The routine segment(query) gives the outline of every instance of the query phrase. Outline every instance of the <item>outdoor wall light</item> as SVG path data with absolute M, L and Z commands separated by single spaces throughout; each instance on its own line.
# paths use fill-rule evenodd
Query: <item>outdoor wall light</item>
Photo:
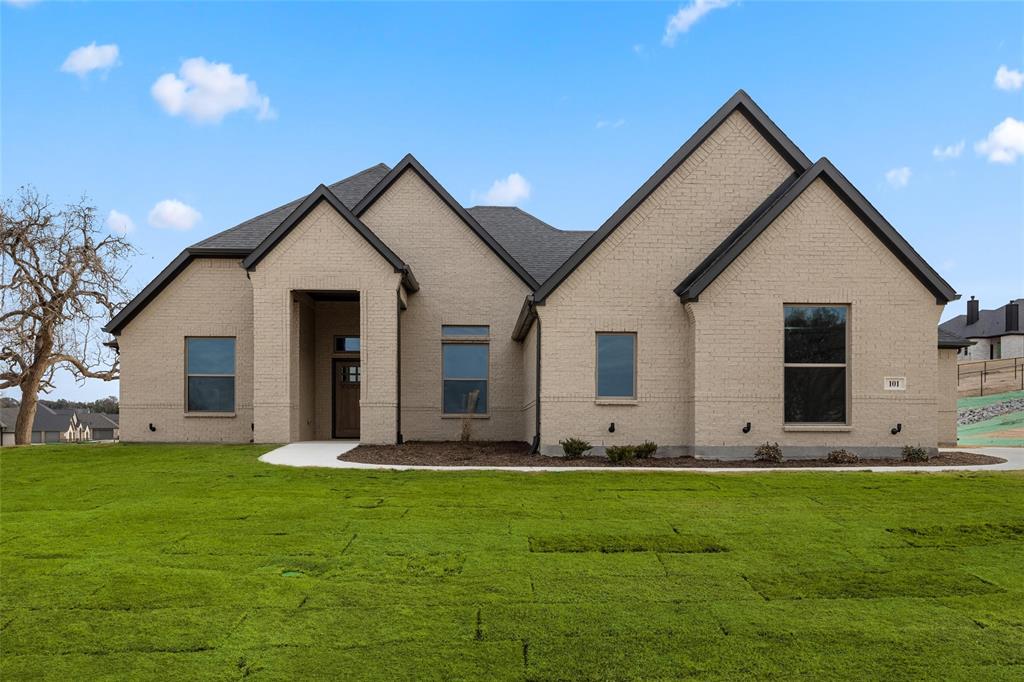
M 742 427 L 742 432 L 745 434 L 750 432 L 752 427 L 750 422 L 747 422 L 743 428 Z
M 156 430 L 156 428 L 153 423 L 149 423 L 148 427 L 151 432 L 155 432 Z
M 896 426 L 891 429 L 891 435 L 895 435 L 901 432 L 902 430 L 902 424 L 897 422 Z
M 610 434 L 615 432 L 615 424 L 614 422 L 610 423 L 608 430 Z

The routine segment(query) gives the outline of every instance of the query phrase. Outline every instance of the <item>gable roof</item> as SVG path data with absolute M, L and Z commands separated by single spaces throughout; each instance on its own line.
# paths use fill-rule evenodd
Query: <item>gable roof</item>
M 962 337 L 971 338 L 989 338 L 1000 337 L 1007 334 L 1024 334 L 1024 329 L 1006 331 L 1005 305 L 995 309 L 979 309 L 979 320 L 968 326 L 966 315 L 959 315 L 939 325 L 940 330 Z M 1024 312 L 1024 298 L 1018 298 L 1010 302 L 1018 305 L 1018 315 Z
M 527 270 L 536 281 L 543 282 L 591 235 L 592 231 L 577 231 L 561 230 L 554 227 L 517 207 L 511 206 L 476 206 L 467 210 L 487 232 L 497 240 L 513 258 Z
M 538 283 L 530 273 L 486 230 L 478 222 L 470 213 L 466 211 L 422 165 L 412 154 L 408 154 L 368 192 L 352 210 L 359 217 L 382 196 L 405 171 L 411 170 L 417 174 L 458 217 L 511 269 L 512 269 L 532 291 L 537 288 Z
M 196 257 L 241 259 L 245 257 L 255 248 L 301 204 L 306 197 L 290 202 L 187 247 L 152 280 L 103 327 L 103 331 L 116 335 Z M 386 164 L 378 164 L 330 185 L 330 190 L 348 206 L 354 206 L 388 171 Z
M 743 90 L 739 90 L 709 119 L 576 250 L 537 290 L 534 295 L 535 304 L 541 304 L 606 238 L 683 163 L 735 112 L 740 112 L 797 172 L 802 172 L 811 166 L 810 160 Z
M 699 295 L 784 211 L 817 179 L 822 179 L 851 210 L 875 235 L 935 296 L 938 303 L 943 304 L 959 298 L 954 289 L 927 264 L 924 260 L 827 158 L 823 158 L 794 180 L 789 180 L 739 226 L 692 272 L 674 290 L 683 302 L 698 300 Z
M 332 193 L 329 188 L 321 184 L 302 201 L 277 228 L 266 237 L 242 262 L 242 266 L 251 271 L 282 239 L 316 207 L 322 202 L 326 202 L 346 220 L 396 271 L 403 274 L 402 281 L 406 289 L 411 292 L 417 291 L 419 287 L 409 267 Z
M 977 342 L 966 339 L 956 334 L 944 330 L 940 327 L 938 330 L 938 348 L 965 348 L 976 344 Z
M 42 403 L 38 403 L 36 412 L 31 431 L 64 432 L 70 427 L 73 410 L 55 410 Z M 20 406 L 0 408 L 0 427 L 5 431 L 14 432 Z

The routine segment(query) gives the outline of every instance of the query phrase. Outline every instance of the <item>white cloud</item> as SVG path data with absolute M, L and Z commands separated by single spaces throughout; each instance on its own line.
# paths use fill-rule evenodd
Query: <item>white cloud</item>
M 75 74 L 80 77 L 85 77 L 92 71 L 97 70 L 108 71 L 117 64 L 120 48 L 115 44 L 98 45 L 94 42 L 89 45 L 77 48 L 70 53 L 61 67 L 61 71 Z
M 669 18 L 662 41 L 665 46 L 673 46 L 680 33 L 686 33 L 700 19 L 711 11 L 727 7 L 732 4 L 735 0 L 692 0 L 689 4 L 680 8 L 676 13 Z
M 514 172 L 504 179 L 496 180 L 484 196 L 485 202 L 495 205 L 514 205 L 518 202 L 529 198 L 531 191 L 531 187 L 528 181 L 518 173 Z
M 118 234 L 125 235 L 135 230 L 135 225 L 131 217 L 116 210 L 111 210 L 108 215 L 106 222 L 108 229 L 113 232 Z
M 168 199 L 158 202 L 148 214 L 148 222 L 154 227 L 164 229 L 170 229 L 182 231 L 191 229 L 202 217 L 198 211 L 190 206 L 176 199 Z
M 942 147 L 938 146 L 934 147 L 932 153 L 934 158 L 939 159 L 944 159 L 957 158 L 961 155 L 965 145 L 965 141 L 961 140 L 960 142 Z
M 151 87 L 151 95 L 169 115 L 176 116 L 183 115 L 198 123 L 218 123 L 227 115 L 233 112 L 247 109 L 255 111 L 259 120 L 276 118 L 276 112 L 271 108 L 269 98 L 259 92 L 257 85 L 245 74 L 235 74 L 230 64 L 210 62 L 201 57 L 184 60 L 177 75 L 170 73 L 161 75 Z
M 1001 65 L 998 69 L 994 80 L 995 86 L 1001 90 L 1012 91 L 1024 88 L 1024 72 L 1018 70 L 1010 69 L 1006 65 Z
M 36 4 L 40 0 L 4 0 L 5 4 L 6 4 L 21 8 Z
M 625 124 L 625 120 L 621 118 L 614 121 L 603 120 L 599 120 L 595 125 L 595 129 L 601 129 L 608 128 L 615 129 L 621 127 Z
M 978 142 L 974 146 L 976 152 L 986 156 L 990 162 L 996 163 L 1009 164 L 1015 163 L 1018 156 L 1024 155 L 1024 122 L 1008 116 L 1004 121 L 998 124 L 988 135 L 986 139 Z
M 889 184 L 891 186 L 898 189 L 906 187 L 908 185 L 912 173 L 910 168 L 906 166 L 903 167 L 895 168 L 888 171 L 885 175 L 886 180 Z

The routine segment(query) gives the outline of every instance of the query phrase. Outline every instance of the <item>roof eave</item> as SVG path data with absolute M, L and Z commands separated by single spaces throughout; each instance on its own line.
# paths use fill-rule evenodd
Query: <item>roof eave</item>
M 526 337 L 534 321 L 537 317 L 536 306 L 533 295 L 528 295 L 525 298 L 515 325 L 513 330 L 512 339 L 517 342 L 522 342 Z

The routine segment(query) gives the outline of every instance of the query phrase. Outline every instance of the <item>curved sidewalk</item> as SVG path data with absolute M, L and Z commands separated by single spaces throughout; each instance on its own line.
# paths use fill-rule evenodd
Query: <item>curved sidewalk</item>
M 617 472 L 625 471 L 648 472 L 733 473 L 752 473 L 785 471 L 869 471 L 882 473 L 894 472 L 991 471 L 1024 470 L 1024 448 L 1000 447 L 970 448 L 970 451 L 1006 459 L 1004 463 L 988 465 L 931 466 L 897 466 L 875 467 L 851 466 L 824 468 L 820 467 L 773 467 L 759 468 L 729 467 L 716 468 L 662 467 L 568 467 L 555 465 L 528 467 L 494 466 L 463 466 L 391 465 L 341 461 L 336 458 L 358 446 L 358 441 L 308 441 L 288 444 L 260 456 L 259 460 L 266 463 L 286 466 L 349 469 L 433 470 L 438 471 L 465 471 L 478 470 L 528 472 Z

